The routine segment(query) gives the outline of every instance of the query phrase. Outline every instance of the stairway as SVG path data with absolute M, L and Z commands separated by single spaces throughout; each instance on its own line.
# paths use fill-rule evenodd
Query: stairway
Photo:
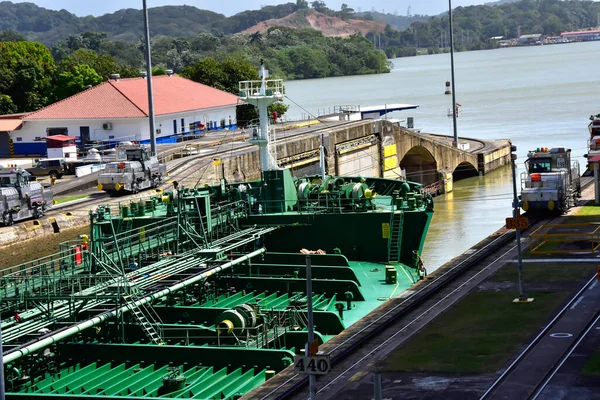
M 398 262 L 400 254 L 400 240 L 402 231 L 403 221 L 403 212 L 395 212 L 392 217 L 390 225 L 390 238 L 388 246 L 388 261 L 393 262 Z
M 125 298 L 127 307 L 128 307 L 137 323 L 142 329 L 150 341 L 155 344 L 160 345 L 164 344 L 163 332 L 161 328 L 162 322 L 156 312 L 150 304 L 142 305 L 137 305 L 136 303 L 139 299 L 134 293 Z

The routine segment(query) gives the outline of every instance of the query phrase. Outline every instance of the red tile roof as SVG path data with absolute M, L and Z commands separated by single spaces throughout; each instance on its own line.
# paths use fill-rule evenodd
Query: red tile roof
M 0 119 L 0 131 L 12 131 L 16 130 L 20 128 L 22 124 L 22 120 L 20 119 Z
M 25 117 L 24 120 L 65 119 L 99 119 L 142 118 L 148 116 L 147 81 L 143 78 L 127 78 L 116 81 L 111 80 L 39 110 Z M 153 77 L 154 111 L 157 116 L 238 104 L 238 97 L 234 95 L 178 76 L 159 76 Z

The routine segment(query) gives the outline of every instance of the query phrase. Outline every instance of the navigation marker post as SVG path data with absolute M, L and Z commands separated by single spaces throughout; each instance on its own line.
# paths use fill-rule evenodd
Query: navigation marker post
M 522 276 L 522 271 L 523 267 L 521 249 L 521 240 L 520 229 L 522 229 L 524 217 L 519 217 L 519 209 L 520 205 L 518 200 L 516 178 L 516 161 L 517 157 L 516 153 L 517 147 L 511 144 L 511 161 L 513 184 L 513 219 L 507 219 L 507 228 L 510 229 L 514 228 L 516 233 L 516 240 L 518 263 L 519 298 L 513 300 L 514 303 L 521 303 L 525 302 L 528 303 L 534 301 L 534 298 L 528 298 L 524 291 L 524 288 Z M 527 222 L 525 218 L 525 228 L 527 224 Z M 516 226 L 511 226 L 511 224 L 515 224 Z

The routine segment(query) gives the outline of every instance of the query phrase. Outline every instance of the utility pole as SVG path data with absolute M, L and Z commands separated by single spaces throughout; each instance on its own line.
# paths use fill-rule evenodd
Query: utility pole
M 2 336 L 1 327 L 0 330 L 0 400 L 5 400 L 5 385 L 4 374 L 3 355 L 2 340 Z M 1 325 L 1 317 L 0 319 L 0 327 Z
M 453 32 L 452 11 L 452 7 L 451 0 L 447 0 L 449 1 L 449 19 L 450 41 L 451 69 L 452 98 L 453 127 L 454 139 L 454 147 L 458 147 L 457 119 L 456 100 L 455 78 L 454 65 L 454 47 Z
M 151 153 L 155 156 L 157 155 L 156 144 L 156 132 L 155 125 L 154 104 L 153 100 L 152 77 L 151 49 L 150 44 L 150 38 L 148 16 L 148 12 L 146 0 L 143 0 L 144 25 L 145 29 L 146 65 L 146 74 L 148 93 L 149 126 L 150 132 L 150 137 Z
M 310 345 L 314 340 L 314 328 L 313 315 L 312 292 L 311 255 L 307 253 L 306 258 L 306 281 L 307 303 L 307 308 L 308 340 L 305 346 L 305 357 L 312 356 L 309 351 Z M 309 377 L 309 396 L 310 400 L 316 400 L 316 376 L 311 374 Z
M 523 267 L 521 249 L 521 240 L 520 229 L 515 229 L 518 261 L 518 273 L 519 295 L 518 299 L 516 299 L 512 302 L 530 302 L 534 299 L 529 299 L 525 293 L 522 275 L 522 271 Z M 513 218 L 519 218 L 519 204 L 517 192 L 516 171 L 516 161 L 517 157 L 516 153 L 517 147 L 511 144 L 511 160 L 513 184 Z

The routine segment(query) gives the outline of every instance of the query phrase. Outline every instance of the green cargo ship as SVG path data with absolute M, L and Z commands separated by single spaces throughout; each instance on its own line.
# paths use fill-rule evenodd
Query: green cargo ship
M 60 253 L 3 271 L 0 283 L 0 302 L 6 398 L 40 399 L 155 398 L 237 399 L 290 365 L 295 355 L 303 353 L 307 339 L 306 254 L 311 254 L 312 274 L 312 301 L 315 335 L 319 342 L 327 341 L 383 303 L 413 285 L 423 274 L 420 256 L 433 211 L 433 202 L 419 184 L 399 180 L 332 176 L 294 177 L 289 170 L 279 170 L 272 156 L 266 107 L 284 95 L 281 80 L 267 80 L 263 68 L 260 80 L 240 83 L 240 99 L 258 107 L 261 123 L 251 141 L 260 147 L 262 176 L 260 181 L 187 188 L 162 193 L 145 202 L 123 205 L 117 210 L 102 206 L 90 214 L 90 233 L 77 242 L 63 243 Z

